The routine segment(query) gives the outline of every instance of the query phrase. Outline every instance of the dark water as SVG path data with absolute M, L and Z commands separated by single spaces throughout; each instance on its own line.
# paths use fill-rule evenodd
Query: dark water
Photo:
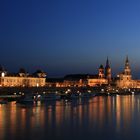
M 132 96 L 123 96 L 95 97 L 91 99 L 81 100 L 71 102 L 67 102 L 61 101 L 44 104 L 40 104 L 40 103 L 32 105 L 24 106 L 26 105 L 15 104 L 15 102 L 9 103 L 6 105 L 0 105 L 0 140 L 6 140 L 4 139 L 13 140 L 25 140 L 32 139 L 59 140 L 57 139 L 64 140 L 122 140 L 126 139 L 127 140 L 140 140 L 140 95 L 134 95 Z

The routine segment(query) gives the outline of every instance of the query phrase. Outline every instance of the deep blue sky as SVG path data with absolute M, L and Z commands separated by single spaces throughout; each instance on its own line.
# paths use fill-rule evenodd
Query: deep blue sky
M 49 76 L 62 76 L 71 73 L 96 73 L 99 65 L 104 64 L 107 56 L 109 56 L 114 75 L 115 74 L 123 70 L 124 64 L 124 60 L 127 54 L 129 56 L 131 63 L 132 70 L 135 76 L 140 77 L 140 1 L 131 0 L 31 0 L 1 0 L 0 5 L 0 64 L 5 66 L 10 71 L 14 72 L 18 71 L 18 68 L 23 67 L 32 73 L 35 69 L 42 68 L 47 72 Z

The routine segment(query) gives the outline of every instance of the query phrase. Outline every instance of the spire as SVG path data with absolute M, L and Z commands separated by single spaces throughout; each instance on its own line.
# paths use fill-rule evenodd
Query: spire
M 128 54 L 126 57 L 126 63 L 129 63 Z
M 127 54 L 125 64 L 125 68 L 130 68 L 128 56 Z
M 131 75 L 131 70 L 129 62 L 128 56 L 126 56 L 125 66 L 124 73 L 126 75 Z
M 108 81 L 108 85 L 111 81 L 111 67 L 110 66 L 108 57 L 107 57 L 105 71 L 105 77 Z
M 110 68 L 109 61 L 108 57 L 107 56 L 106 64 L 106 68 Z

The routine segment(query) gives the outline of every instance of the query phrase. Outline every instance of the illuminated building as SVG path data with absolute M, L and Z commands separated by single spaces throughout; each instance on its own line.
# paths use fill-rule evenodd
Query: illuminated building
M 108 58 L 107 58 L 105 70 L 104 69 L 103 65 L 100 65 L 99 69 L 98 70 L 98 74 L 94 75 L 90 74 L 77 74 L 67 75 L 62 79 L 60 80 L 62 81 L 55 79 L 51 79 L 53 80 L 47 79 L 46 85 L 50 87 L 80 87 L 91 86 L 91 87 L 95 86 L 108 85 L 109 82 L 111 82 L 111 69 L 110 67 Z
M 101 78 L 101 79 L 105 77 L 104 73 L 104 69 L 103 65 L 100 65 L 99 70 L 99 78 Z
M 111 81 L 111 67 L 110 67 L 108 58 L 107 57 L 105 69 L 104 69 L 103 65 L 100 65 L 98 72 L 98 75 L 93 77 L 90 77 L 86 80 L 88 80 L 88 86 L 95 86 L 108 85 Z
M 131 70 L 128 57 L 127 55 L 125 63 L 124 71 L 117 76 L 116 85 L 117 87 L 122 88 L 140 88 L 140 80 L 134 80 L 132 79 Z
M 32 74 L 27 73 L 24 69 L 20 69 L 19 73 L 15 74 L 11 74 L 9 73 L 1 67 L 0 70 L 0 86 L 3 87 L 41 87 L 46 85 L 46 74 L 44 72 L 40 71 L 38 71 L 31 75 Z

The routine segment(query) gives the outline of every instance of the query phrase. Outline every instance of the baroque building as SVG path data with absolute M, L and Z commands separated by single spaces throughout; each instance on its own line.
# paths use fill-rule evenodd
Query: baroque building
M 46 73 L 41 71 L 37 71 L 36 73 L 32 74 L 27 73 L 24 69 L 20 69 L 18 73 L 16 74 L 11 73 L 13 74 L 11 74 L 9 73 L 1 67 L 0 70 L 0 86 L 3 87 L 41 87 L 46 85 Z
M 125 62 L 125 64 L 124 71 L 118 75 L 117 74 L 116 86 L 119 88 L 138 88 L 139 81 L 137 80 L 133 80 L 132 78 L 130 65 L 129 60 L 127 55 Z
M 50 87 L 83 87 L 88 86 L 92 87 L 104 85 L 108 85 L 111 80 L 111 69 L 108 58 L 107 57 L 106 63 L 105 70 L 103 65 L 100 65 L 100 66 L 98 70 L 98 74 L 92 75 L 94 74 L 76 74 L 66 75 L 64 78 L 60 79 L 47 79 L 46 85 Z
M 103 65 L 100 65 L 98 72 L 98 76 L 96 77 L 90 77 L 87 79 L 89 87 L 90 86 L 97 86 L 106 85 L 110 84 L 111 80 L 111 67 L 110 66 L 108 57 L 107 57 L 105 69 L 104 69 Z

